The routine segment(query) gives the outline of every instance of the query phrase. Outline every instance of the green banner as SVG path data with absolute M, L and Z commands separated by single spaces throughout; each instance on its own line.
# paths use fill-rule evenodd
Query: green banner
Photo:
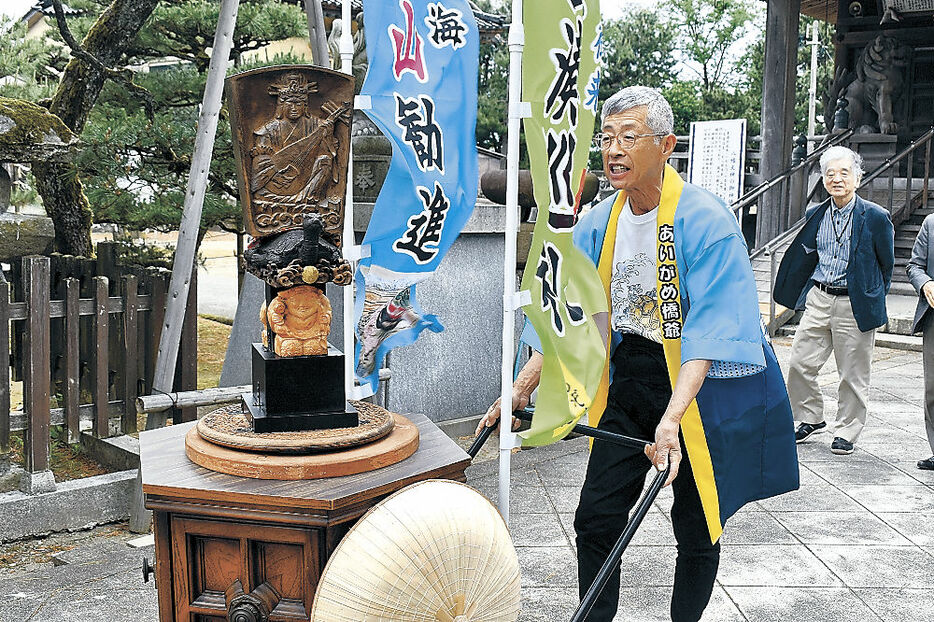
M 523 100 L 531 105 L 531 117 L 523 121 L 538 215 L 522 285 L 531 295 L 531 303 L 522 307 L 541 340 L 544 362 L 531 429 L 522 434 L 526 446 L 547 444 L 563 438 L 595 400 L 606 361 L 607 299 L 595 265 L 572 244 L 571 227 L 576 220 L 577 199 L 586 169 L 595 119 L 602 39 L 599 0 L 548 0 L 524 3 L 524 28 L 526 33 L 522 77 Z

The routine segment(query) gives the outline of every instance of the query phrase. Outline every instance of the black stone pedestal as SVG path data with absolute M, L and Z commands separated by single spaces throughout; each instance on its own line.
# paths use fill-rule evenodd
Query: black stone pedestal
M 244 413 L 251 422 L 255 432 L 292 431 L 358 426 L 357 410 L 346 401 L 344 390 L 344 355 L 332 347 L 326 355 L 291 357 L 281 357 L 265 349 L 260 343 L 254 343 L 252 351 L 252 367 L 253 393 L 243 395 Z

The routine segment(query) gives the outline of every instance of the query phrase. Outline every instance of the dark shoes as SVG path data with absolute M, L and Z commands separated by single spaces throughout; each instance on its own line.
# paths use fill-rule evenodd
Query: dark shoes
M 801 443 L 815 433 L 827 427 L 826 426 L 826 422 L 822 422 L 818 424 L 800 423 L 798 426 L 795 433 L 795 437 L 796 443 Z
M 926 470 L 934 470 L 934 455 L 932 457 L 918 461 L 917 466 L 919 469 Z
M 840 437 L 835 437 L 831 445 L 831 452 L 838 455 L 847 455 L 853 453 L 854 449 L 854 444 Z

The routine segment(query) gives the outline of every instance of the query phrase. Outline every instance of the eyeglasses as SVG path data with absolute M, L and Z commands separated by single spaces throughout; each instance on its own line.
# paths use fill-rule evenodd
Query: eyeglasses
M 597 133 L 593 139 L 593 145 L 603 151 L 609 150 L 614 141 L 624 150 L 628 150 L 632 148 L 638 138 L 647 137 L 656 137 L 667 136 L 669 132 L 663 132 L 640 134 L 635 134 L 627 132 L 620 134 Z
M 829 181 L 834 179 L 839 176 L 841 179 L 846 180 L 850 177 L 850 173 L 845 169 L 839 171 L 830 169 L 824 172 L 824 178 Z

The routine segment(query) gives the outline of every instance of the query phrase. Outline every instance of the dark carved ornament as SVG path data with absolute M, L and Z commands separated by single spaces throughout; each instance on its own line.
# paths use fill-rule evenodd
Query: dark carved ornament
M 904 114 L 899 107 L 899 101 L 905 89 L 907 70 L 912 50 L 896 38 L 880 34 L 860 52 L 854 70 L 839 70 L 830 94 L 830 102 L 836 102 L 838 98 L 847 100 L 848 126 L 860 133 L 896 134 L 905 121 Z M 834 113 L 831 109 L 826 116 L 829 120 Z

